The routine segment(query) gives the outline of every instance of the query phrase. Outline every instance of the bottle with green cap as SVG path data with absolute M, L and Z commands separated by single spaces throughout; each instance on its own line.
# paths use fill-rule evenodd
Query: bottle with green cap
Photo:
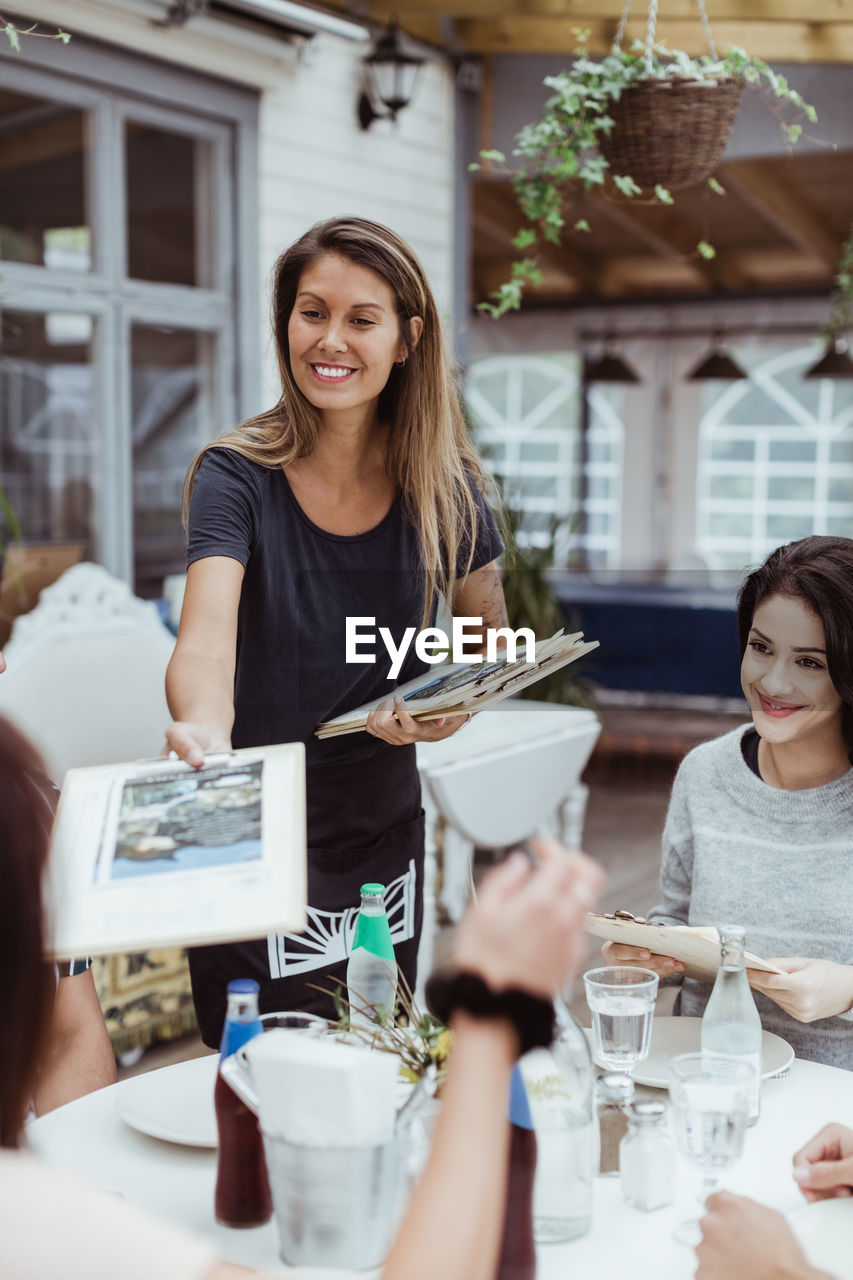
M 385 885 L 377 883 L 367 883 L 361 886 L 361 904 L 347 968 L 348 999 L 351 1026 L 369 1028 L 379 1019 L 393 1016 L 396 1001 L 397 975 L 396 961 L 384 901 Z

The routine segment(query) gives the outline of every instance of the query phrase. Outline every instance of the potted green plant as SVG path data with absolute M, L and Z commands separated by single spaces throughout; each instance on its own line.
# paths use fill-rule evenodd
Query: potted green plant
M 510 279 L 481 307 L 495 317 L 520 306 L 525 285 L 542 282 L 535 249 L 543 241 L 559 244 L 570 218 L 572 190 L 599 191 L 615 198 L 668 205 L 674 203 L 673 191 L 705 181 L 718 196 L 726 193 L 712 173 L 724 150 L 745 88 L 755 88 L 779 104 L 776 112 L 788 143 L 793 145 L 803 132 L 800 118 L 790 122 L 783 116 L 786 104 L 801 118 L 816 121 L 816 110 L 765 62 L 735 47 L 720 56 L 709 38 L 710 53 L 696 58 L 654 42 L 654 23 L 650 14 L 646 45 L 637 42 L 632 52 L 621 49 L 621 28 L 610 54 L 599 60 L 590 59 L 586 46 L 589 32 L 577 31 L 579 43 L 573 65 L 544 82 L 553 91 L 539 120 L 526 125 L 517 136 L 514 154 L 522 162 L 511 178 L 526 224 L 512 242 L 523 254 L 514 264 Z M 506 164 L 504 153 L 484 150 L 479 159 L 489 166 Z M 716 250 L 704 239 L 696 245 L 696 255 L 712 259 Z M 572 221 L 575 233 L 590 231 L 586 218 Z

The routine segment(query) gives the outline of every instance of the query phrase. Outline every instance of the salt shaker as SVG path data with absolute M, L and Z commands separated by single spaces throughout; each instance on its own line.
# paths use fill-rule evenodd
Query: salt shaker
M 629 1112 L 629 1131 L 620 1144 L 620 1164 L 623 1194 L 627 1202 L 642 1210 L 652 1210 L 673 1202 L 676 1194 L 676 1148 L 665 1122 L 666 1107 L 663 1102 L 655 1100 L 641 1100 L 631 1104 Z
M 633 1098 L 634 1083 L 630 1076 L 612 1071 L 601 1076 L 598 1082 L 598 1117 L 600 1140 L 599 1174 L 614 1176 L 620 1172 L 620 1143 L 628 1130 L 628 1118 L 627 1109 Z

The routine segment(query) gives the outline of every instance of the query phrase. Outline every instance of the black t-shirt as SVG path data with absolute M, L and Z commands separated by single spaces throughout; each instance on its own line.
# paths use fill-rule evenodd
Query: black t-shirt
M 317 724 L 385 694 L 428 668 L 416 658 L 412 644 L 396 681 L 387 678 L 391 662 L 378 633 L 380 627 L 388 628 L 398 646 L 407 627 L 420 628 L 423 596 L 423 568 L 417 534 L 408 517 L 400 494 L 383 520 L 367 533 L 350 536 L 332 534 L 316 527 L 297 503 L 283 469 L 261 466 L 224 447 L 207 451 L 200 465 L 192 498 L 189 527 L 188 564 L 207 556 L 230 556 L 245 566 L 245 575 L 239 604 L 233 746 L 261 746 L 282 741 L 304 741 L 309 765 L 355 762 L 384 750 L 386 745 L 369 734 L 359 733 L 321 741 L 312 735 Z M 346 616 L 375 618 L 375 639 L 376 663 L 355 664 L 345 662 Z M 494 520 L 480 493 L 476 491 L 480 517 L 471 572 L 491 562 L 504 550 Z

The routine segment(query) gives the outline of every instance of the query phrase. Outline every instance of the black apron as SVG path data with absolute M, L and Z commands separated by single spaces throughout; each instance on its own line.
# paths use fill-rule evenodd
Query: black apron
M 307 770 L 308 916 L 306 929 L 300 934 L 282 934 L 246 942 L 191 948 L 188 953 L 196 1013 L 204 1043 L 218 1049 L 225 1015 L 227 982 L 239 978 L 254 978 L 260 984 L 260 1012 L 303 1010 L 334 1018 L 334 1003 L 327 991 L 342 983 L 345 996 L 346 966 L 360 902 L 360 884 L 374 880 L 386 885 L 386 905 L 397 962 L 410 986 L 414 990 L 423 908 L 424 820 L 414 746 L 388 748 L 364 760 Z

